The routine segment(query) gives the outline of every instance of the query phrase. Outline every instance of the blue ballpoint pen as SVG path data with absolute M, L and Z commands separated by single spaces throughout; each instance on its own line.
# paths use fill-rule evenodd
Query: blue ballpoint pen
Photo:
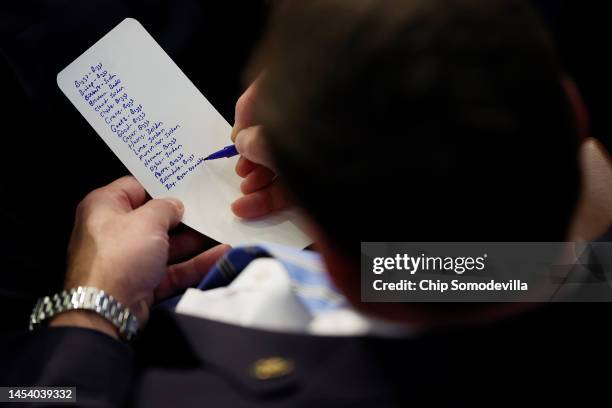
M 211 154 L 204 159 L 205 160 L 213 160 L 221 158 L 229 158 L 239 154 L 237 150 L 235 145 L 229 145 L 231 146 L 227 146 L 220 150 Z

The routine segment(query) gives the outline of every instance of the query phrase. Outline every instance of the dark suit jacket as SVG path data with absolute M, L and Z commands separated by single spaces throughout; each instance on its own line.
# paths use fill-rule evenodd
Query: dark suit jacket
M 312 407 L 463 406 L 550 406 L 577 398 L 583 407 L 600 398 L 609 399 L 610 341 L 610 308 L 608 304 L 581 305 L 557 304 L 539 307 L 528 313 L 492 324 L 443 330 L 412 338 L 398 339 L 363 337 L 317 337 L 255 330 L 166 312 L 154 312 L 149 324 L 134 345 L 125 344 L 97 332 L 79 328 L 53 328 L 31 333 L 17 333 L 2 340 L 0 385 L 51 385 L 76 386 L 78 406 L 213 407 L 307 406 Z M 277 378 L 257 379 L 253 374 L 254 363 L 271 357 L 279 357 L 292 362 L 294 369 Z

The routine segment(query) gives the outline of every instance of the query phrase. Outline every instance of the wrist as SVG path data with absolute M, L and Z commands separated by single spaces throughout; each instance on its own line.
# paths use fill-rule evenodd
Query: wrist
M 153 294 L 148 295 L 144 293 L 140 293 L 128 284 L 130 283 L 123 279 L 117 279 L 116 275 L 108 273 L 110 269 L 108 265 L 104 265 L 104 267 L 92 267 L 84 274 L 85 269 L 77 266 L 69 269 L 67 275 L 64 286 L 64 290 L 68 291 L 73 288 L 78 287 L 91 287 L 101 289 L 107 294 L 111 296 L 125 308 L 129 309 L 136 317 L 142 328 L 148 319 L 149 311 L 148 309 L 153 297 Z M 130 276 L 129 271 L 124 270 L 123 276 Z
M 30 319 L 30 330 L 34 330 L 42 324 L 49 324 L 52 320 L 54 326 L 76 326 L 94 329 L 116 337 L 120 337 L 130 341 L 137 332 L 139 325 L 136 315 L 115 298 L 99 288 L 78 286 L 69 290 L 65 290 L 52 296 L 47 296 L 40 298 L 33 309 Z M 90 313 L 82 313 L 86 310 Z
M 68 291 L 73 288 L 80 287 L 91 287 L 99 289 L 111 296 L 125 307 L 130 308 L 129 296 L 122 291 L 122 286 L 110 279 L 105 278 L 105 274 L 93 272 L 87 275 L 83 275 L 69 272 L 66 280 L 64 284 L 64 290 Z

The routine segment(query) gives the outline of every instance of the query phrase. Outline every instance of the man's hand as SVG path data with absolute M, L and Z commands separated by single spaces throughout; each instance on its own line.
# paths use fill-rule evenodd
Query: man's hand
M 241 190 L 244 195 L 232 203 L 232 211 L 238 216 L 244 218 L 255 218 L 289 207 L 287 196 L 281 186 L 276 180 L 276 176 L 265 145 L 261 127 L 254 124 L 254 107 L 258 81 L 255 81 L 238 100 L 236 107 L 235 122 L 231 137 L 241 155 L 236 167 L 236 173 L 245 180 L 241 183 Z
M 179 224 L 183 214 L 183 204 L 176 199 L 156 199 L 147 201 L 146 192 L 133 177 L 125 177 L 91 193 L 79 204 L 76 214 L 76 220 L 69 247 L 69 261 L 65 287 L 69 289 L 78 286 L 91 286 L 104 290 L 133 312 L 142 328 L 148 318 L 149 308 L 154 300 L 166 298 L 198 282 L 223 253 L 230 248 L 225 245 L 219 245 L 187 261 L 168 266 L 172 262 L 189 257 L 202 246 L 202 240 L 191 231 L 170 237 L 168 231 Z M 96 316 L 75 312 L 58 315 L 52 322 L 52 326 L 73 325 L 95 328 L 110 334 L 108 324 Z

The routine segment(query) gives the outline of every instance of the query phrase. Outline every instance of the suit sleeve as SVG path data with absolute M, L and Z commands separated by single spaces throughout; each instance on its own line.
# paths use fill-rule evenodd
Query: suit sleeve
M 130 346 L 95 330 L 65 327 L 43 328 L 37 331 L 12 335 L 5 339 L 0 353 L 7 364 L 3 364 L 5 368 L 0 375 L 1 383 L 8 386 L 57 386 L 76 387 L 76 404 L 70 406 L 101 407 L 119 407 L 127 402 L 132 381 L 133 362 L 134 358 Z

